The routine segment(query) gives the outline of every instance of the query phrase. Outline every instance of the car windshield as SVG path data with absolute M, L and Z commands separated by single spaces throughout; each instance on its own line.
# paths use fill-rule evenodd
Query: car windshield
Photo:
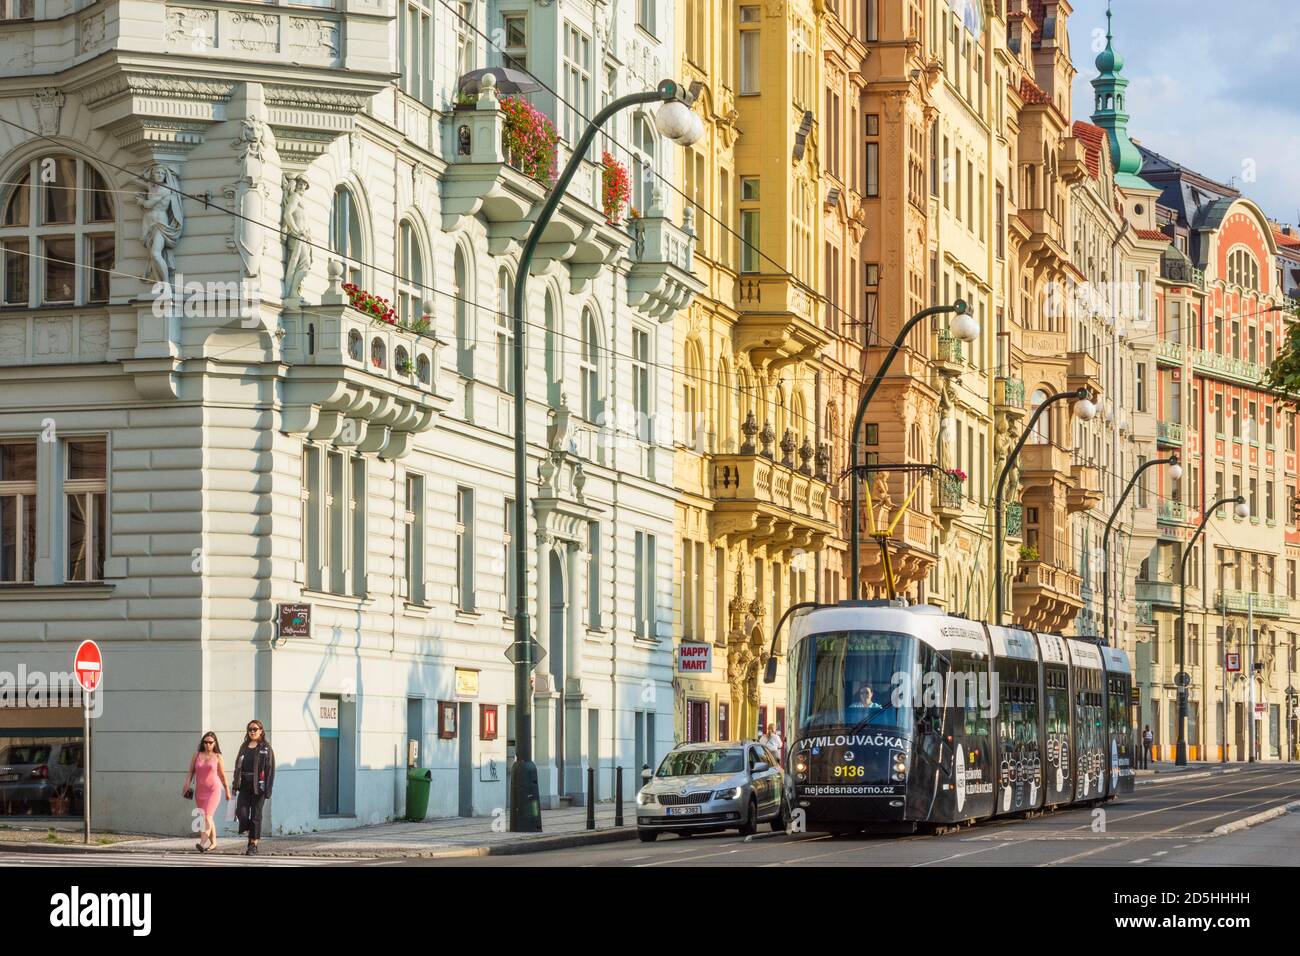
M 11 745 L 0 750 L 0 765 L 27 765 L 44 763 L 48 761 L 51 749 L 50 745 Z
M 916 640 L 905 634 L 871 631 L 817 633 L 802 641 L 795 650 L 794 680 L 798 691 L 798 719 L 801 730 L 822 729 L 909 728 L 912 722 L 911 701 L 906 695 L 895 701 L 895 690 L 904 678 L 910 679 L 916 667 Z
M 657 777 L 671 777 L 710 774 L 730 774 L 740 772 L 745 768 L 741 749 L 703 749 L 678 751 L 668 754 L 664 759 L 657 772 Z

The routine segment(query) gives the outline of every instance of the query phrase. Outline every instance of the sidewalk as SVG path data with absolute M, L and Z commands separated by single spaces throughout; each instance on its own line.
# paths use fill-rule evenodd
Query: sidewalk
M 1141 778 L 1170 774 L 1191 773 L 1200 775 L 1208 773 L 1220 773 L 1243 769 L 1249 766 L 1257 766 L 1245 762 L 1233 761 L 1223 763 L 1216 761 L 1190 761 L 1184 766 L 1178 766 L 1174 761 L 1151 761 L 1149 769 L 1141 769 L 1135 770 L 1135 776 Z
M 508 819 L 488 817 L 436 819 L 418 823 L 400 822 L 289 836 L 265 836 L 259 844 L 260 855 L 377 858 L 440 858 L 514 854 L 635 839 L 635 803 L 624 804 L 624 826 L 615 828 L 613 803 L 596 805 L 596 830 L 587 831 L 585 806 L 542 811 L 543 833 L 521 834 L 493 828 L 508 825 Z M 92 832 L 92 846 L 84 849 L 80 829 L 56 828 L 56 839 L 49 839 L 46 827 L 34 821 L 30 830 L 0 830 L 0 850 L 42 851 L 80 849 L 90 852 L 135 853 L 195 853 L 195 836 L 177 837 Z M 219 836 L 217 854 L 242 854 L 246 843 L 243 836 Z

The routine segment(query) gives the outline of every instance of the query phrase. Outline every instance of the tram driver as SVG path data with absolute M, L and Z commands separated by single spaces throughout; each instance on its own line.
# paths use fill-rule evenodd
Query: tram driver
M 858 688 L 854 702 L 847 708 L 847 718 L 852 721 L 860 721 L 870 716 L 872 712 L 882 710 L 882 706 L 874 700 L 874 692 L 871 686 L 864 682 Z

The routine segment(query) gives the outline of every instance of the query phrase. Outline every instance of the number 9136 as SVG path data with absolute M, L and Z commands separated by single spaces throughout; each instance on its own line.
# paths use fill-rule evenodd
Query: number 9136
M 833 775 L 837 778 L 855 778 L 864 776 L 864 768 L 860 766 L 846 765 L 839 765 L 834 767 Z

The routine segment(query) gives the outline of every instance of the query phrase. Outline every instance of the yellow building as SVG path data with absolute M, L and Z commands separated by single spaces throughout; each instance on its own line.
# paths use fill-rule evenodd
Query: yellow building
M 707 134 L 685 157 L 680 185 L 697 226 L 696 270 L 706 289 L 675 321 L 680 386 L 676 391 L 677 528 L 674 636 L 683 645 L 711 644 L 710 671 L 675 674 L 677 740 L 752 738 L 761 723 L 784 722 L 784 666 L 776 686 L 761 683 L 773 626 L 791 603 L 815 597 L 823 547 L 835 531 L 837 504 L 831 499 L 824 437 L 817 422 L 819 354 L 828 342 L 817 285 L 820 221 L 818 138 L 813 113 L 819 93 L 818 17 L 811 3 L 712 4 L 705 0 L 690 0 L 678 6 L 678 42 L 683 80 L 700 84 L 699 108 Z

